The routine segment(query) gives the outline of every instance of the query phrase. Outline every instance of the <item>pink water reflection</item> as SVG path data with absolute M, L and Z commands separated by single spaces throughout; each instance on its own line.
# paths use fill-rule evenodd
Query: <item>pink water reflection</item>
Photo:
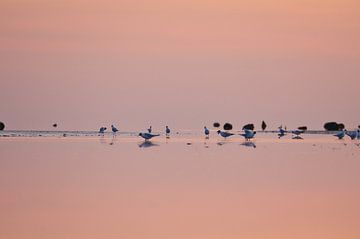
M 240 139 L 233 139 L 219 146 L 218 139 L 205 140 L 197 138 L 174 138 L 167 140 L 161 138 L 153 142 L 159 146 L 140 148 L 141 140 L 130 138 L 106 139 L 90 138 L 24 138 L 0 139 L 0 212 L 0 238 L 78 238 L 130 238 L 278 238 L 360 238 L 360 232 L 360 165 L 359 148 L 353 141 L 338 141 L 330 137 L 316 136 L 301 141 L 260 138 L 255 141 L 256 148 L 244 147 Z

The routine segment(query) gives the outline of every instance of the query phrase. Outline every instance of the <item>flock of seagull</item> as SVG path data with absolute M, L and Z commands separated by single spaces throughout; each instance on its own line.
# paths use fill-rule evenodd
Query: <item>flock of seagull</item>
M 293 136 L 293 139 L 302 139 L 300 135 L 306 131 L 299 129 L 288 131 L 281 126 L 278 129 L 278 138 L 285 136 L 290 132 Z M 339 139 L 343 139 L 347 134 L 352 140 L 356 139 L 360 139 L 360 129 L 353 131 L 348 131 L 345 129 L 333 135 Z M 147 132 L 142 132 L 137 135 L 141 137 L 147 141 L 155 137 L 160 136 L 160 134 L 152 134 L 152 125 L 147 130 Z M 244 129 L 244 133 L 237 134 L 243 136 L 246 141 L 249 141 L 255 137 L 256 131 L 248 129 Z M 226 131 L 217 130 L 217 134 L 225 139 L 232 136 L 236 135 L 236 134 Z M 210 130 L 204 125 L 204 134 L 206 138 L 210 138 Z M 165 128 L 165 135 L 169 139 L 171 131 L 167 125 Z M 111 125 L 111 131 L 115 134 L 119 131 L 114 125 Z M 106 127 L 101 127 L 99 131 L 100 134 L 104 134 L 107 129 Z

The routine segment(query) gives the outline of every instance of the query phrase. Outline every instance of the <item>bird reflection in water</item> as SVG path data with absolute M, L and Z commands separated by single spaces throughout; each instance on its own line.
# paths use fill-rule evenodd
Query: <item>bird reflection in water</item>
M 108 144 L 110 145 L 114 145 L 117 141 L 117 139 L 114 135 L 111 139 L 110 143 Z
M 217 145 L 220 146 L 221 146 L 228 143 L 229 142 L 222 141 L 217 142 Z
M 102 136 L 99 138 L 99 142 L 102 144 L 107 144 L 107 141 L 104 136 Z
M 154 143 L 150 141 L 144 141 L 140 143 L 137 145 L 141 148 L 147 148 L 155 146 L 159 146 L 159 145 Z
M 205 140 L 204 142 L 204 146 L 205 148 L 209 148 L 209 146 L 207 142 Z
M 108 138 L 110 137 L 104 137 L 103 135 L 99 137 L 99 141 L 101 144 L 108 145 L 114 145 L 118 140 L 117 138 L 113 136 L 114 137 Z
M 292 139 L 303 140 L 303 138 L 301 136 L 297 135 L 296 135 L 292 137 Z
M 253 148 L 256 148 L 256 144 L 254 142 L 248 141 L 246 141 L 240 144 L 240 145 Z

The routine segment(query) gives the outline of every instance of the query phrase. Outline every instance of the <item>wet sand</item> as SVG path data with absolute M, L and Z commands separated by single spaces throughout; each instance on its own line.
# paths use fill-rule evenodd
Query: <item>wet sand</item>
M 206 140 L 200 136 L 175 136 L 169 139 L 162 136 L 153 140 L 153 144 L 144 145 L 140 138 L 127 136 L 83 137 L 0 137 L 0 238 L 16 239 L 25 238 L 35 239 L 48 238 L 62 239 L 123 238 L 132 239 L 154 238 L 158 239 L 179 238 L 256 238 L 360 238 L 360 152 L 359 141 L 338 140 L 328 135 L 304 135 L 304 140 L 295 140 L 288 138 L 277 139 L 275 135 L 260 135 L 249 144 L 239 137 L 223 140 L 216 136 Z

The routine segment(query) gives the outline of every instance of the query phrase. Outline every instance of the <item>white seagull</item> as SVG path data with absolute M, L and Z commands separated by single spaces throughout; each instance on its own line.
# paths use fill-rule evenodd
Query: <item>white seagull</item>
M 239 134 L 245 138 L 245 140 L 250 140 L 252 137 L 253 139 L 256 133 L 256 131 L 250 130 L 245 129 L 243 134 Z
M 111 125 L 112 131 L 114 133 L 118 132 L 119 130 L 113 125 Z
M 226 139 L 226 138 L 231 136 L 235 134 L 227 132 L 219 130 L 218 129 L 217 133 Z
M 105 127 L 101 127 L 99 131 L 99 133 L 104 134 L 104 132 L 105 132 L 107 128 Z
M 283 129 L 281 125 L 279 128 L 278 138 L 279 137 L 280 138 L 286 135 L 286 130 Z
M 333 136 L 338 137 L 338 139 L 343 139 L 345 135 L 346 131 L 345 129 L 345 131 L 343 130 Z
M 139 133 L 139 137 L 140 136 L 146 140 L 149 140 L 154 137 L 159 136 L 159 134 L 155 134 L 145 133 Z
M 305 131 L 301 130 L 295 129 L 297 130 L 293 130 L 292 133 L 293 134 L 297 136 L 298 136 L 304 132 Z
M 348 135 L 351 139 L 352 140 L 356 139 L 357 137 L 358 139 L 358 131 L 347 131 L 345 132 L 347 136 Z

